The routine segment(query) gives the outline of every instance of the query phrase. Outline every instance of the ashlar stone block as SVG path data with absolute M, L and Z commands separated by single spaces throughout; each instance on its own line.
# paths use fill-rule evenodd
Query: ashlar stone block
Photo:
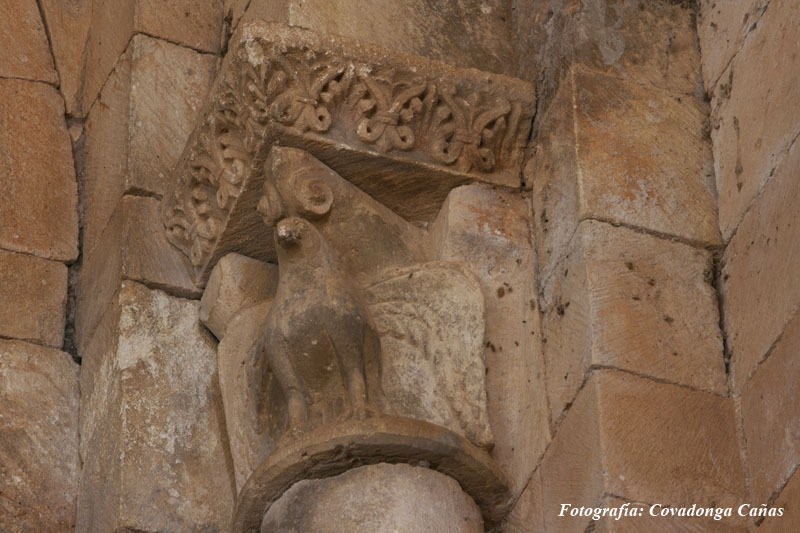
M 77 191 L 71 145 L 65 122 L 63 101 L 57 90 L 44 84 L 10 79 L 0 79 L 0 148 L 0 189 L 4 192 L 0 197 L 0 248 L 27 253 L 54 260 L 71 261 L 77 257 L 78 226 Z
M 539 137 L 526 172 L 526 183 L 532 184 L 537 247 L 540 253 L 543 278 L 548 279 L 580 220 L 590 218 L 641 228 L 703 246 L 719 245 L 711 149 L 704 128 L 706 110 L 701 100 L 644 87 L 636 83 L 573 67 L 561 85 L 558 93 L 539 126 Z
M 700 74 L 700 56 L 697 44 L 697 33 L 694 8 L 684 2 L 633 0 L 621 2 L 609 2 L 605 0 L 584 0 L 575 4 L 558 0 L 542 1 L 522 0 L 516 2 L 517 29 L 520 55 L 518 61 L 519 77 L 541 80 L 539 95 L 541 112 L 546 109 L 572 66 L 578 65 L 593 71 L 632 81 L 669 92 L 677 96 L 684 95 L 702 96 L 703 89 Z
M 375 2 L 342 2 L 332 3 L 326 0 L 253 0 L 248 3 L 226 0 L 234 28 L 240 19 L 245 22 L 258 19 L 306 28 L 320 33 L 340 35 L 348 38 L 365 41 L 385 48 L 461 66 L 502 74 L 513 75 L 512 41 L 507 38 L 512 18 L 512 2 L 508 0 L 491 0 L 478 3 L 449 2 L 434 4 L 421 0 L 413 0 L 406 2 L 381 1 Z
M 797 207 L 800 203 L 800 143 L 796 141 L 761 195 L 747 214 L 725 250 L 722 261 L 722 287 L 725 327 L 731 352 L 732 383 L 736 392 L 740 391 L 748 378 L 776 340 L 800 305 L 800 285 L 796 282 L 800 259 L 800 218 Z
M 800 464 L 800 406 L 797 401 L 800 395 L 800 316 L 798 314 L 789 324 L 768 358 L 759 365 L 751 379 L 744 386 L 741 398 L 741 408 L 745 438 L 747 445 L 747 464 L 749 472 L 749 484 L 752 502 L 767 502 L 783 485 Z
M 0 506 L 0 530 L 12 532 L 45 531 L 70 531 L 75 525 L 77 483 L 80 469 L 78 450 L 79 367 L 67 353 L 20 341 L 0 340 L 0 488 L 2 498 Z
M 575 506 L 598 507 L 609 493 L 629 501 L 657 502 L 666 506 L 715 505 L 719 507 L 738 506 L 744 499 L 744 477 L 739 454 L 732 400 L 708 393 L 657 382 L 618 371 L 602 370 L 592 373 L 560 425 L 541 463 L 544 523 L 546 531 L 584 531 L 591 519 L 587 517 L 558 517 L 562 503 L 568 502 Z
M 722 74 L 734 56 L 741 50 L 743 42 L 750 32 L 755 30 L 768 2 L 767 0 L 745 0 L 734 2 L 717 2 L 713 0 L 699 0 L 697 14 L 697 28 L 701 51 L 702 72 L 706 89 L 710 93 L 714 90 Z
M 9 252 L 0 250 L 0 336 L 28 340 L 58 348 L 63 345 L 65 310 L 67 291 L 67 267 L 62 263 L 40 259 L 34 256 Z
M 199 297 L 200 291 L 191 281 L 183 256 L 168 243 L 159 219 L 159 201 L 153 198 L 124 195 L 95 248 L 85 256 L 77 290 L 76 325 L 76 343 L 81 354 L 109 305 L 115 306 L 120 280 L 127 279 L 139 281 L 153 287 L 159 287 L 186 297 Z
M 211 84 L 216 63 L 216 57 L 144 35 L 135 35 L 120 58 L 104 86 L 100 98 L 89 113 L 86 129 L 86 185 L 87 207 L 83 248 L 89 251 L 93 249 L 123 193 L 128 192 L 158 196 L 163 195 L 169 187 L 169 173 L 176 163 L 189 135 L 197 120 Z
M 86 48 L 86 72 L 83 99 L 83 109 L 87 112 L 97 99 L 106 79 L 114 68 L 118 58 L 125 50 L 132 37 L 139 33 L 148 35 L 204 53 L 217 54 L 221 47 L 222 19 L 222 2 L 218 0 L 94 0 L 91 17 L 91 31 Z
M 542 303 L 548 390 L 553 420 L 557 420 L 563 410 L 574 398 L 588 369 L 594 366 L 617 368 L 723 395 L 727 390 L 716 296 L 711 284 L 712 260 L 709 252 L 628 229 L 588 220 L 578 226 L 565 259 L 544 286 Z
M 3 15 L 0 21 L 0 49 L 5 51 L 0 59 L 0 78 L 15 78 L 47 82 L 54 85 L 58 83 L 58 75 L 55 71 L 47 37 L 36 0 L 1 0 L 0 11 Z
M 800 40 L 797 36 L 797 29 L 800 24 L 800 5 L 795 2 L 771 3 L 722 76 L 713 93 L 712 108 L 712 138 L 715 156 L 715 171 L 719 196 L 720 229 L 724 240 L 729 240 L 742 220 L 744 215 L 771 179 L 800 132 L 800 99 L 796 96 L 800 85 Z
M 491 426 L 495 436 L 494 457 L 511 481 L 513 497 L 519 496 L 550 439 L 539 314 L 535 305 L 535 257 L 530 234 L 528 200 L 520 195 L 482 184 L 474 184 L 456 188 L 451 192 L 430 232 L 431 254 L 445 261 L 463 261 L 478 278 L 486 308 L 486 340 L 484 350 L 487 396 Z
M 541 471 L 537 468 L 506 520 L 501 531 L 504 533 L 532 533 L 544 531 L 544 522 Z
M 87 356 L 103 359 L 92 363 L 95 374 L 81 379 L 94 381 L 92 395 L 84 400 L 81 417 L 85 421 L 83 438 L 92 443 L 84 463 L 78 531 L 95 530 L 95 521 L 121 528 L 151 531 L 228 531 L 233 507 L 233 485 L 225 455 L 225 440 L 216 382 L 216 356 L 213 339 L 199 322 L 199 302 L 177 298 L 126 280 L 119 290 L 119 315 L 115 323 L 116 343 Z
M 783 489 L 772 507 L 784 509 L 783 516 L 766 518 L 759 528 L 759 532 L 770 533 L 778 533 L 786 531 L 794 531 L 800 528 L 800 471 L 797 471 Z
M 83 108 L 84 70 L 92 10 L 92 0 L 41 0 L 40 4 L 44 17 L 44 21 L 51 41 L 50 44 L 59 76 L 59 88 L 64 98 L 67 114 L 76 117 L 84 117 Z

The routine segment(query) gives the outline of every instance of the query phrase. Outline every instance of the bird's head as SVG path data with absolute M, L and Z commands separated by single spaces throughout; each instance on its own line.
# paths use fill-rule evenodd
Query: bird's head
M 275 240 L 279 258 L 295 257 L 299 255 L 306 257 L 319 252 L 321 236 L 319 235 L 318 231 L 311 223 L 304 219 L 297 217 L 285 218 L 278 222 L 275 232 Z

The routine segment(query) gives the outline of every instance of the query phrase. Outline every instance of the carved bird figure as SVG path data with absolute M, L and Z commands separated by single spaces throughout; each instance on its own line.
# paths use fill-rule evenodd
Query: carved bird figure
M 376 410 L 375 405 L 368 402 L 368 374 L 375 376 L 380 372 L 380 340 L 366 307 L 342 266 L 338 257 L 318 230 L 304 218 L 292 217 L 281 220 L 276 226 L 275 241 L 279 265 L 279 283 L 268 317 L 259 351 L 283 391 L 287 401 L 289 435 L 295 436 L 308 427 L 310 415 L 315 421 L 343 417 L 363 418 Z

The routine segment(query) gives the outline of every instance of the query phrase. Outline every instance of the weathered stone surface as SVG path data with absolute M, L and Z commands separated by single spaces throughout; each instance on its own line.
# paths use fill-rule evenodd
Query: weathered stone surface
M 137 0 L 135 18 L 135 26 L 138 31 L 200 51 L 216 54 L 220 52 L 220 37 L 223 25 L 223 0 L 171 0 L 167 2 L 160 0 Z
M 306 480 L 296 483 L 268 511 L 261 526 L 261 532 L 283 531 L 288 533 L 314 531 L 340 532 L 427 531 L 462 533 L 483 531 L 483 522 L 478 509 L 470 497 L 466 495 L 452 478 L 426 468 L 403 465 L 378 464 L 356 468 L 338 476 L 322 480 Z
M 214 55 L 201 53 L 157 39 L 136 35 L 131 43 L 130 133 L 126 190 L 148 191 L 162 195 L 170 189 L 169 174 L 177 162 L 192 130 L 198 122 L 210 88 L 217 59 Z M 193 10 L 202 6 L 214 6 L 218 2 L 192 0 L 180 2 L 164 2 L 160 0 L 149 0 L 151 10 L 163 17 L 162 9 L 154 9 L 162 5 L 175 9 L 179 3 L 194 4 Z
M 81 414 L 87 421 L 85 438 L 94 443 L 89 449 L 107 462 L 92 461 L 84 470 L 78 531 L 94 530 L 93 515 L 106 524 L 136 530 L 185 530 L 228 531 L 233 503 L 233 485 L 225 456 L 221 409 L 215 383 L 215 357 L 213 340 L 198 321 L 199 306 L 197 302 L 176 298 L 126 280 L 119 291 L 118 343 L 115 351 L 99 351 L 105 361 L 95 365 L 93 401 L 86 405 L 99 412 Z M 108 478 L 101 477 L 101 468 L 108 470 Z M 109 501 L 108 494 L 117 494 L 119 498 Z
M 136 35 L 117 62 L 114 70 L 108 78 L 97 103 L 90 111 L 87 123 L 86 206 L 84 249 L 92 250 L 123 193 L 131 192 L 161 195 L 169 188 L 167 176 L 176 163 L 191 131 L 197 121 L 213 76 L 215 57 L 143 35 Z
M 541 478 L 540 472 L 537 468 L 508 517 L 501 530 L 505 533 L 532 533 L 545 531 L 543 508 Z
M 60 348 L 63 342 L 66 297 L 67 293 L 67 267 L 61 263 L 40 259 L 33 256 L 0 251 L 0 335 L 8 337 L 32 341 Z
M 800 316 L 798 314 L 789 324 L 769 356 L 757 369 L 742 391 L 741 406 L 744 431 L 747 444 L 747 459 L 752 502 L 767 502 L 775 491 L 781 487 L 800 464 L 800 406 L 797 401 L 800 395 Z
M 50 44 L 59 76 L 60 83 L 59 88 L 64 98 L 67 114 L 77 117 L 85 116 L 82 108 L 83 100 L 84 72 L 86 57 L 86 45 L 88 40 L 91 18 L 92 0 L 41 0 L 40 4 L 51 42 Z
M 84 113 L 89 113 L 107 79 L 114 68 L 120 55 L 124 52 L 133 34 L 134 26 L 135 0 L 92 0 L 89 38 L 86 45 L 86 65 L 84 79 L 84 88 L 81 107 Z
M 93 0 L 91 27 L 87 49 L 85 88 L 83 98 L 83 109 L 87 111 L 95 101 L 109 74 L 113 69 L 119 56 L 123 53 L 134 34 L 142 33 L 180 45 L 215 54 L 219 51 L 222 22 L 222 2 L 218 0 L 172 0 L 165 2 L 154 0 Z
M 727 389 L 716 295 L 710 283 L 712 268 L 710 255 L 707 251 L 588 219 L 579 225 L 564 261 L 544 287 L 543 302 L 547 383 L 553 420 L 557 420 L 562 411 L 573 399 L 591 365 L 609 366 L 724 395 Z
M 0 21 L 0 49 L 5 51 L 0 58 L 0 78 L 17 78 L 42 81 L 54 84 L 58 83 L 58 76 L 54 68 L 47 37 L 36 0 L 1 0 L 0 5 L 0 11 L 3 15 Z
M 65 123 L 63 101 L 56 89 L 43 84 L 16 80 L 0 80 L 0 148 L 0 188 L 4 192 L 0 197 L 0 248 L 24 252 L 50 259 L 70 261 L 77 257 L 77 235 L 78 231 L 77 192 L 71 146 Z
M 529 169 L 533 175 L 525 181 L 532 182 L 537 244 L 541 256 L 543 279 L 549 277 L 579 221 L 590 218 L 639 227 L 706 246 L 719 243 L 711 150 L 704 128 L 706 113 L 703 103 L 697 98 L 686 96 L 681 97 L 602 74 L 597 74 L 576 67 L 571 70 L 539 126 L 540 133 Z
M 126 50 L 118 59 L 116 66 L 106 80 L 97 103 L 89 110 L 85 128 L 86 142 L 85 147 L 84 194 L 85 199 L 83 241 L 82 245 L 84 254 L 92 253 L 125 190 L 125 184 L 128 174 L 129 128 L 131 71 L 130 50 Z
M 701 96 L 703 89 L 700 74 L 700 62 L 693 8 L 686 3 L 663 0 L 628 0 L 614 3 L 603 0 L 587 0 L 571 3 L 554 0 L 548 1 L 518 0 L 515 14 L 519 19 L 517 30 L 520 57 L 518 76 L 537 81 L 540 85 L 540 112 L 546 109 L 572 65 L 577 65 L 616 77 L 642 83 L 673 93 Z
M 95 248 L 87 254 L 84 260 L 77 291 L 76 332 L 76 342 L 81 353 L 90 337 L 117 291 L 121 279 L 130 279 L 140 281 L 152 287 L 163 287 L 175 294 L 196 297 L 202 292 L 192 283 L 182 255 L 168 243 L 159 220 L 159 201 L 152 198 L 129 196 L 124 196 Z
M 278 270 L 276 265 L 262 262 L 236 253 L 231 253 L 222 258 L 214 268 L 202 297 L 200 311 L 200 319 L 220 341 L 224 337 L 228 326 L 236 313 L 274 294 L 278 279 Z
M 561 503 L 569 502 L 576 506 L 597 507 L 606 493 L 630 500 L 658 502 L 666 506 L 715 505 L 719 507 L 735 506 L 744 500 L 744 480 L 737 441 L 732 400 L 714 395 L 656 382 L 621 372 L 604 370 L 593 372 L 560 425 L 541 463 L 544 520 L 547 531 L 582 531 L 590 521 L 587 517 L 558 517 Z
M 712 104 L 712 138 L 715 154 L 715 171 L 719 196 L 720 227 L 725 241 L 731 237 L 746 212 L 771 178 L 800 132 L 800 101 L 797 97 L 797 88 L 800 84 L 800 41 L 796 31 L 800 23 L 800 5 L 795 2 L 780 2 L 770 5 L 759 21 L 757 28 L 748 37 L 741 50 L 732 61 L 715 88 Z
M 340 2 L 333 4 L 325 0 L 251 0 L 242 21 L 259 19 L 307 28 L 320 33 L 333 34 L 364 41 L 393 50 L 437 60 L 464 67 L 470 67 L 502 74 L 513 74 L 512 42 L 507 38 L 512 17 L 510 0 L 491 0 L 479 3 L 432 3 L 422 0 L 413 0 L 405 2 Z M 230 1 L 234 24 L 244 7 Z
M 651 505 L 638 503 L 629 504 L 626 509 L 641 509 L 642 516 L 627 516 L 617 519 L 609 517 L 603 517 L 596 521 L 595 533 L 637 533 L 645 531 L 656 532 L 685 533 L 711 532 L 728 533 L 743 533 L 748 531 L 741 518 L 736 515 L 737 501 L 732 510 L 732 516 L 716 520 L 712 517 L 685 517 L 660 516 L 653 517 L 650 513 Z M 626 502 L 617 498 L 608 497 L 602 505 L 611 509 L 622 507 Z M 658 513 L 665 507 L 663 505 L 652 512 Z
M 741 49 L 743 41 L 756 27 L 769 1 L 764 0 L 743 0 L 735 2 L 718 2 L 714 0 L 699 0 L 697 14 L 697 28 L 701 51 L 701 57 L 703 77 L 706 89 L 710 93 L 715 89 L 721 75 L 732 59 Z
M 19 341 L 0 340 L 0 493 L 3 502 L 0 506 L 0 530 L 12 532 L 43 531 L 71 531 L 75 523 L 75 503 L 79 468 L 78 445 L 78 406 L 79 402 L 78 375 L 79 368 L 67 353 Z
M 219 255 L 218 239 L 224 247 L 232 227 L 257 227 L 250 204 L 253 192 L 261 189 L 262 162 L 275 141 L 306 150 L 407 220 L 431 220 L 451 188 L 474 180 L 515 187 L 519 185 L 519 171 L 533 110 L 533 87 L 519 80 L 478 71 L 462 69 L 312 32 L 262 22 L 243 25 L 234 37 L 214 87 L 207 116 L 193 134 L 175 172 L 175 190 L 165 198 L 165 222 L 172 242 L 190 258 L 202 284 Z
M 752 208 L 747 214 L 726 249 L 722 263 L 722 289 L 725 323 L 731 355 L 733 383 L 736 390 L 740 390 L 758 363 L 766 354 L 800 305 L 800 284 L 796 283 L 797 272 L 800 267 L 800 219 L 797 208 L 800 203 L 800 141 L 795 143 Z
M 539 315 L 535 308 L 534 270 L 535 260 L 528 223 L 529 218 L 528 201 L 519 195 L 477 184 L 457 188 L 451 192 L 430 232 L 430 253 L 443 260 L 464 262 L 478 279 L 483 295 L 486 311 L 486 340 L 484 351 L 489 418 L 495 438 L 494 456 L 511 480 L 514 497 L 522 490 L 550 439 L 540 330 Z
M 795 531 L 800 529 L 800 471 L 796 471 L 772 507 L 783 508 L 784 510 L 783 516 L 768 518 L 761 524 L 758 531 L 766 533 L 779 533 L 787 531 Z

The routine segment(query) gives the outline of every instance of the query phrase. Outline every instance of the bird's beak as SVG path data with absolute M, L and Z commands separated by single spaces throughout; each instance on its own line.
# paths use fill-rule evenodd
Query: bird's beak
M 289 224 L 281 224 L 279 223 L 276 229 L 276 235 L 278 243 L 282 245 L 287 245 L 297 243 L 301 238 L 299 228 Z

